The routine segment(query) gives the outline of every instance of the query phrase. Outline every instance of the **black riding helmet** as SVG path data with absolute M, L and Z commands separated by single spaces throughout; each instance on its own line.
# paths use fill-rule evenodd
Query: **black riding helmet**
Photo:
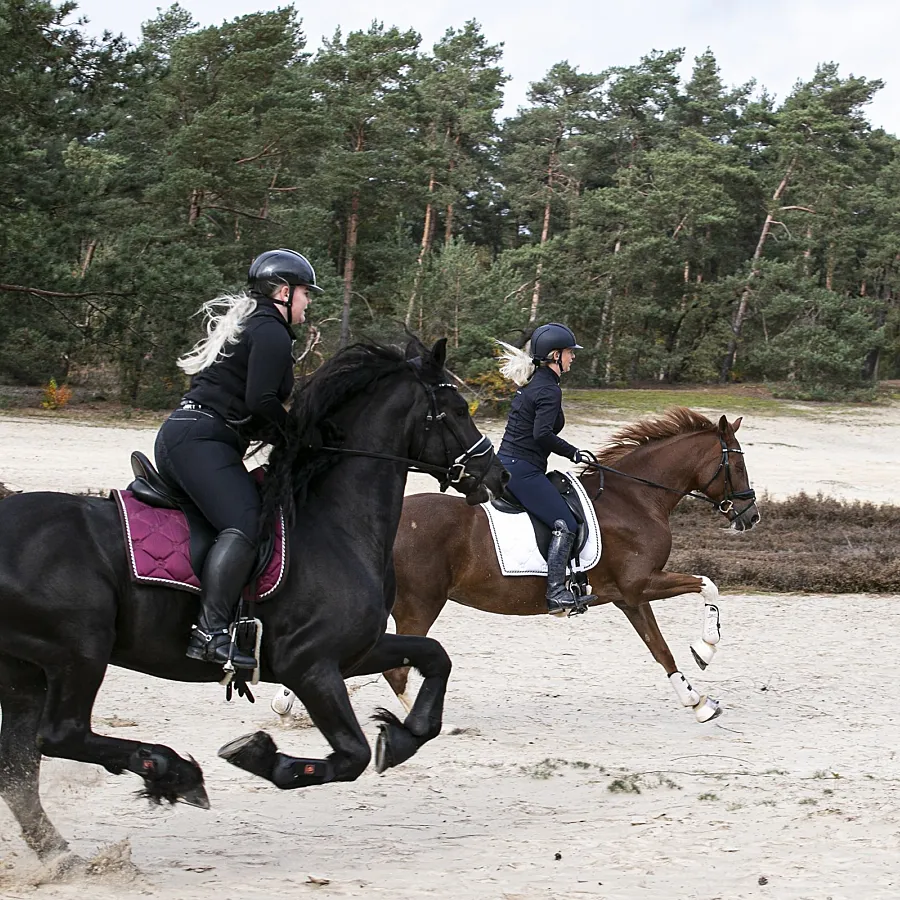
M 538 362 L 547 361 L 554 350 L 570 349 L 574 350 L 583 349 L 577 342 L 574 334 L 567 326 L 557 323 L 549 323 L 536 328 L 531 337 L 531 350 L 532 358 Z
M 287 249 L 265 251 L 253 261 L 248 272 L 248 280 L 250 287 L 265 293 L 281 285 L 305 285 L 312 291 L 321 293 L 322 289 L 316 283 L 316 276 L 313 267 L 305 257 L 295 251 Z

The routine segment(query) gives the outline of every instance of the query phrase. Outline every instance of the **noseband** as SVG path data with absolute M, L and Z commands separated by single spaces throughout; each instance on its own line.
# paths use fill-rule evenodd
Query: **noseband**
M 734 501 L 748 501 L 746 506 L 734 515 L 736 519 L 756 501 L 755 491 L 751 488 L 744 491 L 735 491 L 732 482 L 730 462 L 730 454 L 744 454 L 743 450 L 728 447 L 723 437 L 718 435 L 721 446 L 722 454 L 718 467 L 713 475 L 703 488 L 698 491 L 702 495 L 706 495 L 709 488 L 720 474 L 724 472 L 725 494 L 724 498 L 717 503 L 710 500 L 718 511 L 726 515 L 734 511 Z

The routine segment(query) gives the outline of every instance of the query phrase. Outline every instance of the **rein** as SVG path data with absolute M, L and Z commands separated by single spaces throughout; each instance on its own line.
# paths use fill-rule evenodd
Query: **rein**
M 409 470 L 432 475 L 438 478 L 442 492 L 462 481 L 466 476 L 476 477 L 476 487 L 480 484 L 487 472 L 479 476 L 471 476 L 465 466 L 474 459 L 493 451 L 493 444 L 487 436 L 481 436 L 478 441 L 454 459 L 452 463 L 446 466 L 440 466 L 416 459 L 361 449 L 323 446 L 318 450 L 352 456 L 369 458 L 401 463 Z M 419 378 L 429 397 L 429 411 L 426 415 L 425 426 L 426 437 L 434 422 L 442 423 L 448 430 L 453 431 L 445 412 L 438 412 L 435 393 L 439 388 L 447 388 L 457 392 L 456 384 L 448 383 L 441 383 L 431 386 Z M 446 434 L 442 431 L 445 452 L 449 460 L 450 454 L 446 440 Z M 462 447 L 463 445 L 458 436 L 454 434 Z
M 705 486 L 697 491 L 683 491 L 600 464 L 596 460 L 586 463 L 588 469 L 599 473 L 601 477 L 600 487 L 594 499 L 598 499 L 604 488 L 603 474 L 608 472 L 651 487 L 710 504 L 715 510 L 726 516 L 735 509 L 734 500 L 748 500 L 747 506 L 735 514 L 735 518 L 740 515 L 756 501 L 755 491 L 751 488 L 745 491 L 735 491 L 732 485 L 729 455 L 734 453 L 743 455 L 744 451 L 740 449 L 728 448 L 724 439 L 719 435 L 722 452 L 722 457 L 716 470 Z M 725 497 L 720 501 L 713 500 L 705 493 L 723 471 L 725 476 Z

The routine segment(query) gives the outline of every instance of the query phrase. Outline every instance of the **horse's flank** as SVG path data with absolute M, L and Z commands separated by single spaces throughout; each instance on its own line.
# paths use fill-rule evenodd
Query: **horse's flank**
M 620 429 L 613 435 L 608 443 L 599 448 L 596 454 L 598 462 L 604 465 L 613 465 L 636 449 L 653 442 L 683 435 L 716 430 L 716 425 L 702 414 L 686 407 L 672 407 L 657 417 L 645 417 Z

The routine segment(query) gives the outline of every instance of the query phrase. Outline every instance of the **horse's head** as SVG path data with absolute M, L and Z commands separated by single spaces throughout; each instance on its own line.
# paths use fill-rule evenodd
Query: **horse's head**
M 422 423 L 411 451 L 413 458 L 429 467 L 445 470 L 445 475 L 435 474 L 444 490 L 451 486 L 465 496 L 469 506 L 483 503 L 501 494 L 510 476 L 495 456 L 491 441 L 478 430 L 471 416 L 468 404 L 459 394 L 453 379 L 445 369 L 447 339 L 439 339 L 430 350 L 416 340 L 407 347 L 407 355 L 421 385 L 413 402 L 418 411 L 414 418 Z
M 716 433 L 719 443 L 720 453 L 715 462 L 709 464 L 709 474 L 703 469 L 700 474 L 701 492 L 715 501 L 720 512 L 727 516 L 734 530 L 743 531 L 753 528 L 760 520 L 755 493 L 751 486 L 742 450 L 736 436 L 742 420 L 738 418 L 732 423 L 723 415 L 718 422 Z

